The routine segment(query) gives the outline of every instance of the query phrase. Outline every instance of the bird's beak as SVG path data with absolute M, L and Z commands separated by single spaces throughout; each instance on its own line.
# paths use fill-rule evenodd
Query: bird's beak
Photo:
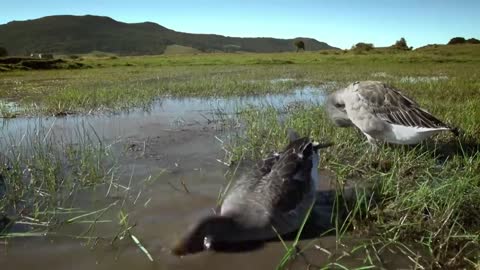
M 313 149 L 318 150 L 318 149 L 327 148 L 334 145 L 332 142 L 321 143 L 317 142 L 314 142 L 312 143 Z

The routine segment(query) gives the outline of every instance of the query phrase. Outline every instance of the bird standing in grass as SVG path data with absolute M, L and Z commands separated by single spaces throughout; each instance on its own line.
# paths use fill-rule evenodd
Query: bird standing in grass
M 281 152 L 260 161 L 249 173 L 238 179 L 224 199 L 217 215 L 207 217 L 194 224 L 187 233 L 172 250 L 175 255 L 183 255 L 213 248 L 218 244 L 236 245 L 248 241 L 259 241 L 266 240 L 298 230 L 315 199 L 316 190 L 318 179 L 319 149 L 330 146 L 330 144 L 318 144 L 305 137 L 299 139 L 297 133 L 291 132 L 289 145 Z
M 362 81 L 353 83 L 348 86 L 333 93 L 327 98 L 326 109 L 331 119 L 337 126 L 344 127 L 355 126 L 366 136 L 369 143 L 375 148 L 379 142 L 386 142 L 396 144 L 415 144 L 437 133 L 444 131 L 450 131 L 458 136 L 458 130 L 446 124 L 422 108 L 414 101 L 403 94 L 397 89 L 378 81 Z

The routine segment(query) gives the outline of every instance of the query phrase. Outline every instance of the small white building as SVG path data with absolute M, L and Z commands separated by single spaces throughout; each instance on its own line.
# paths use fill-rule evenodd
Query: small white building
M 32 53 L 31 52 L 30 57 L 34 58 L 43 59 L 53 59 L 53 54 L 43 53 Z

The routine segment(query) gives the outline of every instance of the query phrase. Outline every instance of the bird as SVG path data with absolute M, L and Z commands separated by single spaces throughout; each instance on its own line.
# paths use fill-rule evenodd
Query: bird
M 296 132 L 292 131 L 289 135 L 289 142 L 283 151 L 272 154 L 258 162 L 236 181 L 223 200 L 218 214 L 205 217 L 192 225 L 184 236 L 171 250 L 174 255 L 180 256 L 212 249 L 218 244 L 225 245 L 234 245 L 249 241 L 266 241 L 298 230 L 308 211 L 315 201 L 316 188 L 318 181 L 319 149 L 331 146 L 331 143 L 317 143 L 306 137 L 300 138 Z
M 379 81 L 357 81 L 344 88 L 331 93 L 326 100 L 326 110 L 331 120 L 339 127 L 348 127 L 355 126 L 366 136 L 369 143 L 375 148 L 382 142 L 407 145 L 416 144 L 433 135 L 443 131 L 450 131 L 458 137 L 458 129 L 450 126 L 446 124 L 434 116 L 412 99 L 403 94 L 401 91 L 391 86 Z

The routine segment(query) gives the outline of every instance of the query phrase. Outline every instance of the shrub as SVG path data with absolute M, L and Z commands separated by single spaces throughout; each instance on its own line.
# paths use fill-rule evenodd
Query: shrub
M 455 37 L 451 39 L 448 43 L 448 45 L 463 44 L 467 43 L 466 42 L 465 38 L 461 37 Z
M 294 42 L 295 47 L 296 45 L 297 50 L 296 50 L 297 52 L 301 49 L 305 51 L 305 44 L 302 40 L 298 40 Z
M 408 47 L 407 43 L 405 39 L 405 38 L 402 37 L 400 40 L 396 41 L 394 45 L 393 46 L 394 48 L 402 50 L 410 50 L 413 48 L 409 47 Z
M 374 49 L 374 45 L 372 43 L 368 43 L 360 42 L 356 44 L 352 47 L 352 50 L 359 51 L 369 51 L 373 49 Z

